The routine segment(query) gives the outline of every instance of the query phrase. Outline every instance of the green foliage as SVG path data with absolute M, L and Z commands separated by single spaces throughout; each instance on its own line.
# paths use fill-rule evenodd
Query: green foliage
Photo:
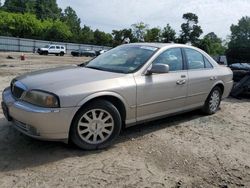
M 21 13 L 23 13 L 28 12 L 27 7 L 26 9 L 27 1 L 28 0 L 5 0 L 5 2 L 3 6 L 3 9 L 10 12 Z M 28 8 L 30 6 L 29 4 Z
M 81 43 L 89 44 L 93 44 L 94 42 L 94 33 L 92 29 L 91 31 L 91 28 L 85 25 L 83 25 L 85 26 L 81 29 L 79 37 L 79 41 L 83 42 Z
M 231 41 L 229 43 L 229 48 L 235 48 L 239 47 L 244 48 L 250 48 L 250 17 L 249 17 L 245 16 L 247 17 L 242 17 L 239 21 L 237 25 L 232 25 L 230 29 L 231 29 Z
M 201 28 L 198 24 L 198 16 L 192 13 L 185 13 L 187 14 L 183 14 L 183 19 L 187 20 L 186 21 L 186 23 L 183 23 L 181 26 L 181 33 L 179 41 L 181 43 L 186 43 L 191 42 L 191 44 L 196 44 L 198 41 L 198 39 L 203 32 Z
M 247 17 L 242 17 L 239 21 L 237 25 L 231 25 L 231 40 L 228 45 L 228 49 L 226 53 L 229 63 L 246 62 L 250 62 L 250 17 L 249 17 L 245 16 Z
M 8 13 L 4 11 L 0 11 L 0 35 L 14 36 L 17 37 L 25 37 L 36 36 L 38 35 L 40 30 L 41 30 L 41 21 L 37 20 L 35 16 L 36 15 L 34 15 L 27 13 L 23 14 L 15 13 Z
M 9 13 L 4 11 L 0 11 L 0 35 L 19 37 L 35 38 L 40 39 L 52 40 L 61 41 L 69 41 L 69 40 L 72 36 L 72 34 L 68 26 L 64 23 L 59 20 L 54 20 L 50 19 L 42 21 L 37 19 L 35 15 L 28 13 L 23 14 L 17 13 Z
M 78 41 L 76 40 L 80 37 L 79 36 L 81 29 L 80 24 L 81 22 L 76 13 L 71 7 L 66 7 L 66 9 L 65 9 L 63 14 L 62 15 L 61 20 L 68 25 L 73 35 L 73 41 Z
M 113 46 L 116 46 L 122 44 L 125 38 L 129 38 L 130 40 L 130 42 L 135 42 L 137 41 L 133 34 L 132 29 L 128 28 L 130 29 L 114 30 L 112 31 L 113 39 Z
M 223 55 L 225 53 L 226 47 L 222 45 L 222 40 L 213 32 L 211 32 L 204 36 L 203 39 L 201 39 L 197 45 L 197 46 L 205 51 L 209 54 L 213 56 L 219 55 Z
M 99 45 L 106 45 L 111 46 L 112 44 L 112 36 L 111 34 L 100 31 L 98 29 L 94 31 L 94 44 Z
M 5 0 L 5 2 L 3 6 L 3 8 L 5 11 L 17 13 L 30 13 L 34 14 L 40 19 L 48 19 L 46 18 L 55 19 L 59 19 L 61 14 L 61 10 L 58 6 L 56 2 L 56 0 L 35 0 L 37 1 L 31 0 Z
M 70 41 L 72 37 L 72 34 L 69 27 L 64 23 L 59 20 L 51 21 L 53 20 L 48 20 L 45 22 L 51 22 L 46 25 L 50 27 L 47 27 L 43 28 L 44 33 L 43 37 L 46 39 L 49 39 L 53 41 Z
M 61 14 L 62 10 L 58 7 L 56 0 L 36 0 L 34 10 L 35 8 L 35 13 L 38 19 L 43 19 L 41 20 L 48 19 L 54 19 L 52 20 L 60 19 Z M 33 0 L 29 0 L 31 1 Z
M 161 40 L 161 29 L 156 27 L 155 28 L 149 29 L 146 31 L 145 38 L 145 42 L 160 42 Z
M 134 34 L 135 39 L 139 42 L 141 42 L 145 40 L 144 38 L 146 33 L 146 31 L 148 27 L 148 25 L 143 22 L 139 22 L 139 23 L 132 24 L 133 36 Z
M 62 41 L 75 42 L 100 45 L 116 46 L 122 44 L 125 38 L 129 38 L 131 42 L 166 42 L 164 43 L 173 42 L 185 43 L 189 42 L 195 46 L 201 48 L 212 55 L 219 55 L 224 54 L 226 48 L 222 45 L 222 40 L 216 36 L 216 34 L 212 32 L 206 35 L 201 40 L 199 38 L 203 31 L 198 24 L 198 16 L 192 13 L 183 14 L 183 18 L 186 22 L 181 25 L 181 33 L 178 38 L 174 29 L 168 24 L 162 29 L 158 27 L 149 28 L 147 24 L 143 22 L 132 24 L 130 28 L 126 28 L 119 30 L 113 30 L 112 35 L 99 30 L 93 31 L 90 27 L 85 25 L 81 29 L 81 21 L 74 10 L 70 7 L 66 7 L 63 12 L 58 6 L 56 0 L 5 0 L 4 5 L 1 7 L 1 0 L 0 1 L 0 35 L 31 38 L 47 40 Z M 248 54 L 250 47 L 250 17 L 244 17 L 239 21 L 238 25 L 232 25 L 231 28 L 232 35 L 229 44 L 230 53 L 237 54 L 232 50 L 237 49 L 245 49 Z M 238 54 L 242 54 L 239 51 Z
M 171 27 L 168 23 L 167 26 L 163 28 L 162 35 L 162 42 L 168 43 L 171 42 L 175 42 L 176 40 L 176 32 Z

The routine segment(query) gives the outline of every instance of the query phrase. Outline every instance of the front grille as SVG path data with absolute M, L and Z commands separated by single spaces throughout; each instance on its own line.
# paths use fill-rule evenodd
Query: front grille
M 24 93 L 25 89 L 22 88 L 17 86 L 15 82 L 13 80 L 11 83 L 11 91 L 13 96 L 19 99 L 19 97 L 20 99 L 23 93 Z

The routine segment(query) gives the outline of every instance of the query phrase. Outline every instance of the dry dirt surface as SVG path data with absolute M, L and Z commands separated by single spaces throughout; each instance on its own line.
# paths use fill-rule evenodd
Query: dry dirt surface
M 94 187 L 177 187 L 250 187 L 250 99 L 244 99 L 240 100 L 229 98 L 222 102 L 221 109 L 213 116 L 204 116 L 200 111 L 196 111 L 136 126 L 124 130 L 113 146 L 104 150 L 94 151 L 83 151 L 73 146 L 62 143 L 38 141 L 25 136 L 14 129 L 11 123 L 7 122 L 0 111 L 0 188 L 11 187 Z M 0 92 L 5 88 L 14 77 L 25 72 L 34 70 L 79 63 L 88 60 L 79 56 L 75 58 L 68 56 L 61 57 L 51 56 L 42 56 L 31 54 L 26 54 L 27 59 L 23 61 L 19 60 L 20 53 L 0 53 Z M 5 59 L 9 55 L 16 59 Z

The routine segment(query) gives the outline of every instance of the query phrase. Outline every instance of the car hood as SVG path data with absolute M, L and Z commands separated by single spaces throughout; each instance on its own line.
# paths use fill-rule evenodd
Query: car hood
M 69 66 L 50 69 L 37 71 L 25 74 L 14 79 L 23 83 L 27 88 L 28 89 L 36 89 L 48 91 L 56 93 L 60 93 L 60 91 L 64 91 L 68 88 L 76 87 L 85 84 L 83 85 L 93 84 L 102 81 L 117 78 L 123 77 L 126 75 L 125 74 L 103 71 L 87 68 L 78 66 L 74 65 L 76 66 Z

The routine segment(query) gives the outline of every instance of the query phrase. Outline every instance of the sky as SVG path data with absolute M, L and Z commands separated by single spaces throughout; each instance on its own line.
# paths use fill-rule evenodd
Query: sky
M 118 29 L 128 28 L 133 24 L 141 21 L 150 25 L 148 27 L 159 27 L 163 28 L 168 23 L 175 29 L 177 33 L 180 31 L 180 25 L 185 21 L 181 18 L 183 14 L 189 12 L 195 13 L 199 18 L 199 24 L 202 27 L 204 34 L 214 31 L 220 38 L 226 39 L 229 34 L 230 36 L 230 28 L 231 24 L 237 24 L 239 19 L 243 16 L 250 16 L 250 0 L 69 0 L 57 0 L 59 7 L 63 8 L 70 6 L 74 9 L 81 20 L 81 24 L 89 26 L 93 29 L 97 29 L 112 33 L 113 29 L 120 30 Z

